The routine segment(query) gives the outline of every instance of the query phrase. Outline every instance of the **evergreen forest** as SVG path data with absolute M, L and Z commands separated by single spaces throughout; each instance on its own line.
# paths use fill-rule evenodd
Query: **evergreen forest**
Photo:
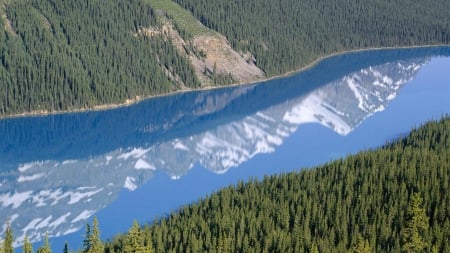
M 142 28 L 157 27 L 156 15 L 148 3 L 138 0 L 103 1 L 99 0 L 64 1 L 42 0 L 26 1 L 22 0 L 2 2 L 0 4 L 0 12 L 4 18 L 0 19 L 0 26 L 5 28 L 0 31 L 0 115 L 9 115 L 23 112 L 40 111 L 56 111 L 82 109 L 105 104 L 122 103 L 127 99 L 164 93 L 180 89 L 182 84 L 195 89 L 199 83 L 187 58 L 180 55 L 168 39 L 162 34 L 147 35 L 142 32 Z
M 265 71 L 268 76 L 278 75 L 303 67 L 320 57 L 346 50 L 379 47 L 396 47 L 435 44 L 448 44 L 450 40 L 450 2 L 446 0 L 425 1 L 421 0 L 371 0 L 367 1 L 359 0 L 280 0 L 267 2 L 263 0 L 172 0 L 190 11 L 205 25 L 225 35 L 237 51 L 249 51 L 255 55 L 257 65 Z
M 303 67 L 320 57 L 345 50 L 378 47 L 389 47 L 446 44 L 450 42 L 450 0 L 372 0 L 368 1 L 354 0 L 282 0 L 278 1 L 246 0 L 119 0 L 112 1 L 90 0 L 71 1 L 51 0 L 0 0 L 0 82 L 0 117 L 15 115 L 26 112 L 43 112 L 68 111 L 93 108 L 99 105 L 115 104 L 150 96 L 188 88 L 199 88 L 201 84 L 187 55 L 180 52 L 161 28 L 161 19 L 157 18 L 163 11 L 154 7 L 177 3 L 189 11 L 204 25 L 224 35 L 237 52 L 250 52 L 254 57 L 256 65 L 264 71 L 267 78 Z M 192 40 L 195 33 L 181 28 L 185 22 L 194 18 L 174 17 L 165 17 L 175 19 L 174 26 L 186 40 Z M 232 78 L 218 76 L 213 82 L 219 84 L 233 82 Z
M 445 253 L 450 251 L 450 116 L 437 121 L 432 121 L 417 129 L 412 130 L 408 136 L 391 142 L 375 150 L 369 150 L 313 168 L 279 175 L 267 176 L 263 179 L 241 182 L 223 189 L 192 204 L 185 206 L 165 217 L 157 219 L 151 224 L 141 226 L 135 221 L 128 232 L 106 241 L 101 241 L 98 222 L 95 218 L 92 225 L 86 224 L 86 235 L 81 252 L 97 253 L 128 252 L 440 252 Z M 3 241 L 2 253 L 12 253 L 13 231 L 7 228 L 6 237 Z M 36 252 L 49 253 L 48 237 Z M 23 253 L 32 253 L 33 249 L 25 237 Z M 66 243 L 63 253 L 70 252 L 69 247 Z

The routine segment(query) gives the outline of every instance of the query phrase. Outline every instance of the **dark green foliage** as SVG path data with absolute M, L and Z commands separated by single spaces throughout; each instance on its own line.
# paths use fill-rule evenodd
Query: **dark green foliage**
M 98 221 L 96 217 L 94 217 L 92 225 L 92 231 L 90 225 L 86 224 L 85 234 L 85 238 L 83 241 L 83 253 L 100 253 L 104 252 L 104 249 L 103 244 L 100 237 L 100 232 L 98 224 Z
M 137 221 L 134 221 L 132 226 L 129 230 L 126 236 L 125 246 L 124 244 L 123 251 L 126 253 L 148 253 L 153 252 L 152 247 L 151 238 L 148 234 L 144 237 L 142 233 L 142 230 Z
M 13 232 L 10 226 L 9 222 L 8 221 L 5 232 L 5 236 L 4 240 L 0 240 L 2 243 L 0 252 L 5 253 L 14 253 L 14 250 L 13 245 L 14 239 Z
M 99 239 L 98 221 L 94 219 L 92 231 L 88 223 L 86 230 L 83 252 L 211 252 L 421 252 L 450 252 L 450 116 L 438 121 L 429 123 L 411 132 L 409 136 L 375 150 L 362 152 L 313 169 L 266 177 L 261 181 L 253 180 L 226 188 L 194 204 L 186 206 L 164 218 L 156 220 L 153 224 L 143 227 L 134 222 L 127 234 L 120 235 L 105 243 L 104 249 Z M 8 225 L 2 251 L 11 252 L 12 233 Z M 43 245 L 38 249 L 37 253 L 51 253 L 47 234 Z M 68 251 L 67 243 L 63 252 Z
M 139 33 L 141 27 L 157 27 L 156 18 L 150 6 L 139 0 L 104 1 L 98 0 L 65 1 L 39 0 L 29 1 L 20 0 L 9 2 L 6 6 L 6 16 L 10 21 L 13 32 L 2 29 L 0 33 L 0 116 L 27 111 L 42 110 L 54 111 L 87 108 L 101 104 L 119 103 L 131 98 L 168 92 L 179 88 L 180 82 L 189 87 L 195 87 L 199 85 L 188 59 L 179 55 L 169 40 L 160 35 L 146 36 Z M 4 28 L 3 20 L 0 24 Z
M 69 253 L 69 248 L 67 240 L 64 244 L 63 253 Z
M 91 0 L 69 1 L 45 0 L 14 0 L 0 3 L 0 14 L 6 13 L 6 19 L 0 18 L 0 27 L 9 27 L 5 22 L 9 21 L 11 29 L 0 29 L 0 116 L 33 111 L 56 111 L 89 108 L 99 105 L 123 102 L 127 99 L 164 93 L 179 89 L 183 86 L 194 88 L 200 86 L 189 60 L 179 54 L 170 41 L 162 35 L 145 36 L 139 33 L 142 28 L 158 26 L 154 11 L 146 0 L 125 0 L 111 1 Z M 262 0 L 237 1 L 233 0 L 174 0 L 192 12 L 203 24 L 224 34 L 237 51 L 249 51 L 255 55 L 257 64 L 270 76 L 284 73 L 304 66 L 319 57 L 343 50 L 372 47 L 405 46 L 450 43 L 450 0 L 435 0 L 431 2 L 420 0 L 372 0 L 368 1 L 354 0 L 284 0 L 267 2 Z M 219 85 L 234 82 L 229 74 L 212 75 L 213 83 Z M 175 22 L 176 27 L 186 40 L 195 36 Z
M 365 239 L 359 234 L 358 233 L 356 240 L 356 241 L 353 247 L 353 252 L 356 253 L 368 253 L 372 252 L 372 250 L 370 246 L 368 241 Z
M 344 50 L 360 48 L 450 43 L 450 1 L 444 0 L 425 1 L 421 0 L 307 0 L 279 0 L 275 1 L 257 0 L 173 0 L 189 10 L 205 25 L 225 35 L 236 50 L 248 50 L 255 55 L 257 64 L 270 76 L 283 73 L 304 66 L 320 56 Z
M 24 253 L 33 253 L 33 249 L 32 244 L 33 243 L 29 242 L 28 237 L 26 234 L 24 239 L 22 251 Z M 65 252 L 63 253 L 67 253 L 69 252 Z
M 450 117 L 437 122 L 432 122 L 414 131 L 407 137 L 373 151 L 365 151 L 314 169 L 274 176 L 267 176 L 261 181 L 254 180 L 224 189 L 195 204 L 187 206 L 165 218 L 158 220 L 150 226 L 144 227 L 141 233 L 141 240 L 151 241 L 153 249 L 157 252 L 358 252 L 401 252 L 405 245 L 402 234 L 410 228 L 417 228 L 422 239 L 429 243 L 427 250 L 432 248 L 438 252 L 450 252 Z M 131 234 L 117 237 L 106 245 L 106 251 L 123 252 Z
M 422 207 L 422 199 L 418 193 L 412 195 L 408 209 L 408 219 L 403 229 L 403 240 L 402 251 L 407 253 L 418 252 L 423 252 L 429 247 L 428 236 L 429 224 L 429 220 L 424 209 Z

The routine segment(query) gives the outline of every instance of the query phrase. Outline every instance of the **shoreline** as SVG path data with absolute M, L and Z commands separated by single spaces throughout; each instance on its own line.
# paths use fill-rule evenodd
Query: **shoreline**
M 306 65 L 298 69 L 287 72 L 283 74 L 261 79 L 246 83 L 234 83 L 221 86 L 207 86 L 199 88 L 187 89 L 183 89 L 161 94 L 145 96 L 137 96 L 132 99 L 127 99 L 122 103 L 97 105 L 90 108 L 82 108 L 70 110 L 58 111 L 37 110 L 33 111 L 3 116 L 0 116 L 0 120 L 27 117 L 43 117 L 53 115 L 73 113 L 77 113 L 101 111 L 117 109 L 117 108 L 131 106 L 146 100 L 151 99 L 185 93 L 187 92 L 204 91 L 241 86 L 251 85 L 291 76 L 313 68 L 322 61 L 333 57 L 345 54 L 368 51 L 370 51 L 404 49 L 424 48 L 443 47 L 450 47 L 450 45 L 444 44 L 439 44 L 435 45 L 402 46 L 394 47 L 379 47 L 355 49 L 344 50 L 322 56 L 320 56 Z

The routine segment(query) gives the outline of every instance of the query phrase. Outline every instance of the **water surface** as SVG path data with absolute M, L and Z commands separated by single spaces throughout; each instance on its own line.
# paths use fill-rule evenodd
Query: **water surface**
M 67 239 L 75 250 L 81 247 L 83 227 L 94 215 L 98 217 L 104 239 L 129 228 L 134 218 L 143 223 L 162 216 L 184 204 L 197 200 L 224 186 L 254 177 L 311 167 L 364 149 L 377 147 L 387 141 L 404 135 L 413 127 L 450 112 L 450 47 L 369 51 L 345 54 L 324 60 L 309 70 L 287 77 L 256 84 L 213 90 L 192 92 L 146 100 L 132 106 L 103 111 L 28 117 L 0 120 L 0 219 L 9 219 L 19 245 L 26 233 L 31 240 L 39 242 L 48 231 L 54 250 L 62 249 L 63 241 Z

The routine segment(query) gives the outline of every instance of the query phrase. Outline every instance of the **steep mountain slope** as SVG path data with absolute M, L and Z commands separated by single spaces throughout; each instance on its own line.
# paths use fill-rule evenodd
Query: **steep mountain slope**
M 140 0 L 105 2 L 97 0 L 76 2 L 41 0 L 26 1 L 22 0 L 9 1 L 1 0 L 0 5 L 0 61 L 0 116 L 14 115 L 26 112 L 40 113 L 95 108 L 100 105 L 125 104 L 152 95 L 206 86 L 249 82 L 295 70 L 322 56 L 344 50 L 371 47 L 404 46 L 448 43 L 450 36 L 449 19 L 450 2 L 443 0 L 427 3 L 417 0 L 397 1 L 301 1 L 285 0 L 268 4 L 264 1 L 203 1 L 177 0 L 186 10 L 169 0 Z
M 450 43 L 450 2 L 445 0 L 428 1 L 418 0 L 372 0 L 366 1 L 342 0 L 304 0 L 300 1 L 292 0 L 282 0 L 269 2 L 262 0 L 239 1 L 227 0 L 173 0 L 192 12 L 203 24 L 225 35 L 237 51 L 249 51 L 256 56 L 256 65 L 270 76 L 287 72 L 304 66 L 321 56 L 344 50 L 373 47 L 407 46 L 430 44 Z
M 196 75 L 199 79 L 203 86 L 207 86 L 220 85 L 232 83 L 246 83 L 255 81 L 261 79 L 264 75 L 263 71 L 254 65 L 254 56 L 249 52 L 235 52 L 226 38 L 222 35 L 206 27 L 197 20 L 191 13 L 175 3 L 167 0 L 149 0 L 150 5 L 155 9 L 159 19 L 162 24 L 162 31 L 166 32 L 180 53 L 188 57 L 195 70 Z
M 260 181 L 254 180 L 225 188 L 193 204 L 184 207 L 140 229 L 140 247 L 160 252 L 357 252 L 450 252 L 450 196 L 449 192 L 450 168 L 450 118 L 446 117 L 440 121 L 432 122 L 412 131 L 408 136 L 376 150 L 366 151 L 324 165 L 314 169 L 266 177 Z M 107 243 L 106 250 L 122 251 L 136 235 L 129 233 L 118 236 Z
M 158 29 L 158 24 L 155 13 L 149 5 L 140 0 L 124 1 L 58 1 L 40 0 L 28 1 L 19 0 L 15 1 L 2 1 L 0 27 L 6 27 L 0 30 L 0 82 L 2 86 L 0 90 L 0 115 L 37 111 L 41 112 L 90 108 L 97 105 L 119 103 L 145 96 L 164 93 L 189 87 L 193 88 L 198 87 L 199 83 L 187 58 L 179 54 L 170 41 L 162 34 L 151 34 L 141 33 L 142 29 Z

